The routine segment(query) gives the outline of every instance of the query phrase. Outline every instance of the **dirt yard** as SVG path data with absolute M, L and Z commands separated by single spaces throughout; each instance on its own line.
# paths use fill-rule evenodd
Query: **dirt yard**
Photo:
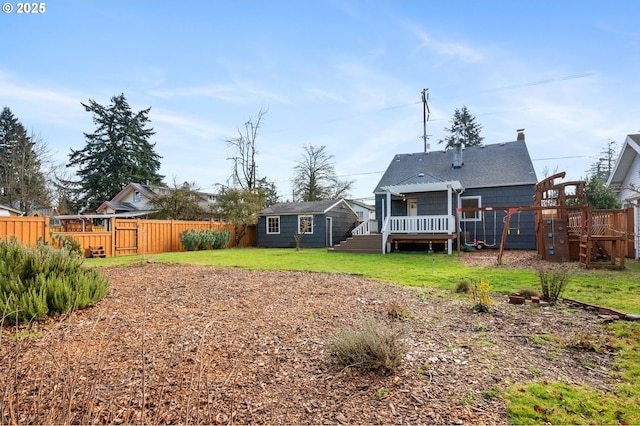
M 371 424 L 506 424 L 506 408 L 496 393 L 510 383 L 537 380 L 559 380 L 569 383 L 584 383 L 604 390 L 613 385 L 609 370 L 612 356 L 543 342 L 535 337 L 550 333 L 566 344 L 582 332 L 597 335 L 603 326 L 594 313 L 562 307 L 549 308 L 509 305 L 505 296 L 496 296 L 493 314 L 473 313 L 469 299 L 420 288 L 399 288 L 348 275 L 293 272 L 269 272 L 172 265 L 149 264 L 105 270 L 112 282 L 109 295 L 97 306 L 10 339 L 5 329 L 0 345 L 1 423 L 86 423 L 309 424 L 346 423 Z M 337 328 L 353 325 L 369 315 L 386 322 L 400 322 L 409 331 L 406 339 L 407 355 L 399 370 L 389 375 L 340 367 L 324 345 Z M 392 306 L 405 308 L 408 315 L 403 321 L 391 318 L 388 313 Z M 481 263 L 481 253 L 464 261 Z M 510 265 L 522 260 L 506 257 Z

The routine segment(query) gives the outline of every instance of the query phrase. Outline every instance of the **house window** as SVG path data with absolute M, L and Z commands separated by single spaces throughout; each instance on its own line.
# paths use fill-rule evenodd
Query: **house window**
M 363 221 L 365 220 L 364 216 L 364 212 L 361 210 L 359 210 L 358 212 L 357 210 L 358 220 Z
M 140 193 L 139 191 L 135 191 L 134 196 L 134 202 L 136 202 L 140 201 L 141 197 Z
M 266 218 L 266 219 L 267 234 L 279 234 L 280 232 L 280 217 L 278 216 L 270 216 Z
M 464 211 L 464 209 L 477 208 L 481 207 L 481 196 L 473 196 L 471 197 L 461 197 L 461 207 L 463 210 L 461 213 L 461 220 L 466 221 L 480 221 L 482 217 L 482 213 L 480 210 L 474 211 Z
M 298 233 L 300 234 L 304 233 L 309 234 L 313 234 L 313 215 L 299 215 L 298 218 Z

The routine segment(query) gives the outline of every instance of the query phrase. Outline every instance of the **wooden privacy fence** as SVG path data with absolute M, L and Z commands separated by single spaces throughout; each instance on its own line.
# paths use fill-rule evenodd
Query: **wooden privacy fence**
M 225 229 L 231 234 L 229 246 L 233 246 L 235 239 L 234 225 L 225 222 L 130 219 L 113 218 L 109 220 L 108 230 L 94 226 L 90 232 L 61 232 L 58 227 L 49 226 L 49 217 L 0 217 L 0 239 L 8 239 L 14 237 L 26 245 L 35 246 L 39 240 L 49 243 L 53 242 L 52 236 L 62 235 L 70 237 L 79 242 L 86 257 L 90 257 L 89 247 L 103 247 L 106 256 L 137 255 L 184 251 L 179 235 L 183 231 L 193 229 L 197 231 L 207 229 L 214 231 Z M 256 226 L 250 226 L 240 242 L 239 247 L 252 247 L 256 245 Z

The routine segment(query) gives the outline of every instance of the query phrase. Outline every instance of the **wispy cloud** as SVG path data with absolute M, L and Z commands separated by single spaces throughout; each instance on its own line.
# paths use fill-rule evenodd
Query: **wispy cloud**
M 414 25 L 407 25 L 407 29 L 416 36 L 419 42 L 417 50 L 421 50 L 425 49 L 433 52 L 442 57 L 449 59 L 456 59 L 468 63 L 476 63 L 480 62 L 484 59 L 484 55 L 476 49 L 461 42 L 437 40 L 430 36 L 422 29 Z
M 210 122 L 212 121 L 192 117 L 182 116 L 171 111 L 163 110 L 156 110 L 152 109 L 150 115 L 151 122 L 171 128 L 171 133 L 176 134 L 188 135 L 203 141 L 220 141 L 226 136 L 233 134 L 235 130 Z M 167 143 L 174 144 L 180 144 L 186 142 L 181 140 L 174 140 Z M 190 144 L 194 139 L 190 139 Z

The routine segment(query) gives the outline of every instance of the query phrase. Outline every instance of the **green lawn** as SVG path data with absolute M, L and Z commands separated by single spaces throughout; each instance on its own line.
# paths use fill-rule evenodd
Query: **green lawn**
M 502 267 L 470 267 L 461 263 L 456 255 L 432 254 L 422 252 L 378 254 L 331 253 L 323 249 L 305 249 L 298 251 L 291 249 L 269 249 L 247 248 L 236 249 L 166 253 L 145 256 L 144 260 L 168 263 L 178 263 L 265 270 L 287 270 L 354 274 L 380 281 L 409 286 L 420 286 L 448 290 L 452 290 L 457 282 L 467 279 L 473 282 L 483 279 L 490 283 L 494 291 L 508 293 L 525 288 L 539 289 L 539 280 L 535 269 L 517 269 Z M 640 261 L 627 261 L 625 270 L 590 270 L 582 269 L 572 272 L 564 297 L 617 310 L 625 313 L 640 314 Z M 137 263 L 143 260 L 141 256 L 126 256 L 103 259 L 86 259 L 88 266 L 110 266 Z

